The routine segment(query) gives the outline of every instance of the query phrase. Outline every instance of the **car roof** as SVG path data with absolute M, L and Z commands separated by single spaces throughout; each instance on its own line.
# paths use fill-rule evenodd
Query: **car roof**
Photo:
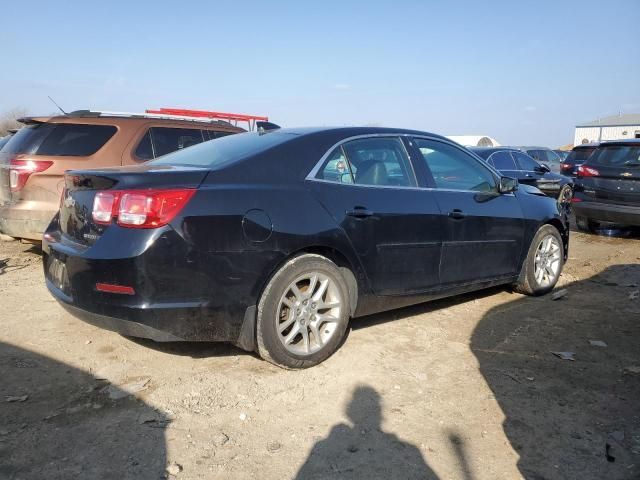
M 580 149 L 585 148 L 595 148 L 599 146 L 600 144 L 600 142 L 591 142 L 587 143 L 581 144 L 574 146 L 572 150 Z
M 600 143 L 599 147 L 610 146 L 630 145 L 637 146 L 635 145 L 640 146 L 640 138 L 628 138 L 630 139 L 611 140 L 603 142 Z
M 442 140 L 451 143 L 455 143 L 443 136 L 429 132 L 409 129 L 381 127 L 341 126 L 343 127 L 307 127 L 283 128 L 269 131 L 268 134 L 282 134 L 300 136 L 323 134 L 334 134 L 346 138 L 354 136 L 367 135 L 402 135 L 427 136 Z

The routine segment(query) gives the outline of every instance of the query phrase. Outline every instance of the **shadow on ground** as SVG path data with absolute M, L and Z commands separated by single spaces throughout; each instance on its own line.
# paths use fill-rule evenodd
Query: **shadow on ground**
M 524 478 L 531 480 L 554 479 L 639 479 L 640 474 L 640 299 L 632 298 L 640 286 L 640 265 L 613 265 L 596 276 L 569 284 L 568 296 L 554 302 L 549 295 L 536 298 L 520 297 L 515 301 L 495 307 L 484 316 L 473 333 L 471 347 L 479 362 L 480 369 L 505 415 L 504 430 L 512 446 L 520 456 L 518 466 Z M 575 361 L 561 359 L 550 352 L 574 352 Z M 607 346 L 593 346 L 591 340 L 603 341 Z
M 345 412 L 352 424 L 339 424 L 334 426 L 327 438 L 317 442 L 296 476 L 296 480 L 335 479 L 410 479 L 437 480 L 437 476 L 427 464 L 418 448 L 410 443 L 403 441 L 393 434 L 382 430 L 382 406 L 380 396 L 375 389 L 368 386 L 357 387 Z
M 87 373 L 49 358 L 0 342 L 0 479 L 66 479 L 75 478 L 98 479 L 157 479 L 165 476 L 166 456 L 164 432 L 169 420 L 147 405 L 106 382 L 97 379 Z

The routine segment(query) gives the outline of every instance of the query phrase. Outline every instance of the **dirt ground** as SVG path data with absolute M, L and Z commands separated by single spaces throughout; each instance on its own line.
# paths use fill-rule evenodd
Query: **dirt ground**
M 0 479 L 157 479 L 169 476 L 184 479 L 244 479 L 407 478 L 476 480 L 485 479 L 640 479 L 640 298 L 640 238 L 608 238 L 573 232 L 570 257 L 558 289 L 567 288 L 567 295 L 555 302 L 551 296 L 528 298 L 499 288 L 356 320 L 342 348 L 323 365 L 304 371 L 284 371 L 232 346 L 220 344 L 163 344 L 131 339 L 82 323 L 63 311 L 45 290 L 38 249 L 15 242 L 0 242 Z M 563 360 L 550 352 L 573 352 L 575 360 Z

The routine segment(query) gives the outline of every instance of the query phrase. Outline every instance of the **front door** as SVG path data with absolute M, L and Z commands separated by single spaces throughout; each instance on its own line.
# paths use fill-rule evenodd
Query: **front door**
M 321 202 L 347 234 L 369 279 L 373 292 L 378 295 L 392 295 L 422 292 L 438 286 L 442 228 L 440 213 L 432 191 L 417 188 L 416 178 L 402 140 L 398 137 L 374 136 L 347 141 L 330 152 L 314 179 L 309 184 Z
M 442 214 L 444 230 L 440 277 L 442 284 L 465 284 L 516 275 L 519 269 L 519 260 L 523 246 L 524 230 L 523 216 L 518 200 L 514 194 L 499 194 L 497 188 L 497 178 L 485 165 L 463 149 L 451 143 L 434 139 L 414 138 L 415 145 L 426 165 L 429 174 L 428 179 Z

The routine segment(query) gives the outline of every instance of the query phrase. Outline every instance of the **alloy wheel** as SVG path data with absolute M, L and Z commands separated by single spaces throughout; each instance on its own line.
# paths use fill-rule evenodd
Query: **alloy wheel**
M 554 284 L 558 277 L 560 271 L 562 248 L 556 236 L 549 234 L 542 238 L 536 250 L 534 261 L 534 273 L 535 279 L 540 287 L 547 287 Z
M 276 319 L 276 331 L 281 342 L 287 351 L 294 354 L 304 356 L 312 354 L 323 348 L 336 332 L 341 316 L 343 301 L 340 291 L 334 280 L 320 272 L 314 271 L 300 276 L 287 287 L 279 302 Z

